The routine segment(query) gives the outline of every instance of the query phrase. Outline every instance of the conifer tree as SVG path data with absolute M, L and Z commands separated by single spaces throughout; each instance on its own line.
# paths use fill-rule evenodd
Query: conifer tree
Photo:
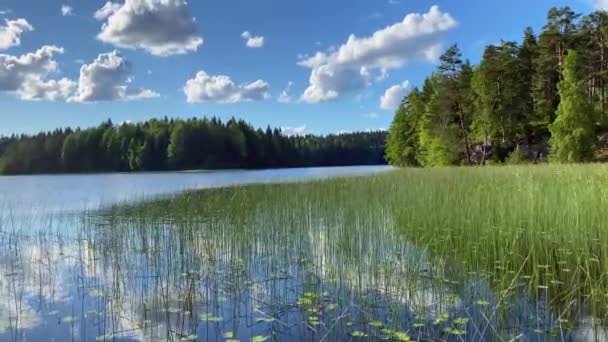
M 561 101 L 556 113 L 556 120 L 550 127 L 551 137 L 550 141 L 551 151 L 551 160 L 565 163 L 590 161 L 592 159 L 594 142 L 593 109 L 586 95 L 584 79 L 580 76 L 581 65 L 578 52 L 574 50 L 570 50 L 564 62 L 563 78 L 558 87 Z

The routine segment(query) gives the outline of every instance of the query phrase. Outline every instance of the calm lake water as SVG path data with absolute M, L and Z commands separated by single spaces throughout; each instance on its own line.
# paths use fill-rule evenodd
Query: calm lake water
M 185 191 L 245 184 L 302 181 L 340 176 L 373 174 L 390 170 L 390 166 L 357 166 L 349 167 L 276 169 L 249 171 L 245 170 L 236 170 L 196 172 L 128 173 L 91 174 L 87 175 L 44 175 L 22 176 L 0 176 L 0 211 L 5 215 L 26 216 L 64 212 L 72 212 L 87 209 L 96 209 L 101 206 L 177 193 Z
M 525 293 L 503 300 L 493 292 L 490 280 L 485 274 L 460 274 L 448 263 L 435 263 L 426 250 L 399 236 L 395 217 L 382 201 L 368 201 L 370 188 L 351 188 L 347 194 L 340 180 L 312 187 L 290 185 L 249 189 L 226 189 L 195 197 L 185 206 L 176 208 L 165 202 L 144 212 L 103 211 L 83 212 L 83 208 L 92 208 L 195 189 L 220 187 L 224 185 L 307 180 L 345 175 L 362 175 L 388 171 L 387 167 L 344 168 L 192 173 L 132 174 L 70 176 L 0 177 L 0 189 L 5 212 L 0 223 L 0 341 L 335 341 L 387 340 L 396 341 L 607 341 L 608 334 L 583 315 L 577 325 L 567 331 L 555 327 L 562 316 L 551 307 L 551 302 L 529 298 Z

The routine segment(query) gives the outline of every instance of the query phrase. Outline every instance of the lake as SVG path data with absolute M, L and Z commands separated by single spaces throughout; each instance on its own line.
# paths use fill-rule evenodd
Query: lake
M 146 261 L 150 254 L 142 252 L 135 234 L 134 227 L 125 227 L 120 224 L 112 225 L 113 234 L 106 236 L 106 221 L 89 221 L 83 212 L 122 203 L 130 203 L 194 190 L 260 183 L 298 182 L 344 176 L 366 175 L 385 172 L 392 168 L 386 166 L 314 168 L 242 171 L 177 172 L 118 174 L 6 176 L 0 179 L 0 341 L 44 341 L 139 340 L 143 341 L 188 340 L 197 329 L 192 327 L 209 324 L 195 313 L 182 310 L 186 288 L 181 288 L 190 281 L 188 273 L 201 265 L 186 258 L 181 260 L 185 268 L 176 275 L 187 283 L 178 285 L 163 275 L 177 270 L 169 264 L 176 257 L 174 247 L 183 248 L 173 243 L 182 238 L 170 226 L 146 225 L 146 234 L 155 231 L 164 235 L 158 254 L 163 261 L 153 266 Z M 148 296 L 160 294 L 159 290 L 171 292 L 166 303 L 150 312 L 145 306 L 160 304 L 147 303 Z M 224 333 L 215 331 L 200 340 L 225 340 Z M 248 339 L 252 333 L 240 332 Z M 116 231 L 119 225 L 126 229 Z M 200 241 L 203 235 L 193 239 Z M 127 244 L 120 247 L 116 242 Z
M 236 185 L 310 180 L 341 176 L 373 174 L 390 170 L 390 166 L 356 166 L 354 167 L 332 167 L 258 170 L 243 170 L 142 173 L 118 173 L 79 175 L 43 175 L 21 176 L 0 176 L 0 211 L 7 215 L 23 216 L 42 215 L 51 213 L 72 212 L 87 209 L 96 209 L 101 206 L 115 204 L 125 201 L 139 200 L 156 196 L 173 194 L 185 191 Z
M 387 167 L 377 167 L 186 173 L 0 177 L 5 210 L 0 223 L 0 341 L 345 341 L 378 340 L 401 341 L 607 341 L 608 333 L 603 322 L 608 316 L 607 245 L 602 209 L 608 201 L 599 186 L 608 180 L 606 169 L 595 167 L 556 167 L 420 169 L 392 170 Z

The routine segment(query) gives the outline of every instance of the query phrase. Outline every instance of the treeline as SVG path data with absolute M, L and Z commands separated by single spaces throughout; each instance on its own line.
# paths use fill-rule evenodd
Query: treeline
M 457 46 L 452 46 L 441 56 L 438 70 L 426 79 L 422 88 L 413 90 L 403 101 L 397 111 L 389 132 L 386 155 L 391 164 L 405 166 L 477 165 L 508 162 L 513 163 L 553 160 L 559 162 L 583 162 L 603 159 L 605 149 L 603 136 L 608 129 L 608 13 L 600 10 L 584 17 L 567 7 L 550 9 L 546 25 L 537 37 L 530 27 L 523 32 L 523 42 L 503 41 L 499 44 L 486 46 L 480 65 L 475 66 L 463 59 Z
M 109 120 L 94 128 L 86 129 L 60 129 L 35 135 L 25 135 L 0 138 L 0 172 L 6 174 L 154 171 L 200 169 L 219 169 L 242 168 L 246 169 L 292 167 L 361 165 L 385 164 L 384 147 L 387 133 L 382 131 L 322 136 L 286 136 L 278 129 L 255 129 L 244 121 L 232 119 L 225 123 L 216 118 L 179 120 L 165 118 L 161 120 L 151 120 L 141 123 L 125 123 L 117 125 Z

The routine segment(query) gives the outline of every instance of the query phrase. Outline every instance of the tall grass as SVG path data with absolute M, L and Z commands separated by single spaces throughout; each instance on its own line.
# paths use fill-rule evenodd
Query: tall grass
M 606 319 L 608 300 L 607 261 L 608 235 L 608 194 L 606 186 L 608 182 L 608 168 L 603 165 L 574 166 L 509 167 L 484 169 L 453 169 L 404 172 L 401 186 L 408 189 L 400 194 L 397 202 L 402 204 L 395 208 L 400 232 L 418 246 L 428 246 L 436 260 L 448 261 L 457 274 L 477 274 L 490 280 L 498 293 L 504 296 L 524 290 L 538 298 L 546 297 L 550 304 L 557 307 L 564 323 L 573 314 L 588 309 L 594 317 Z
M 608 209 L 608 167 L 603 165 L 545 166 L 478 168 L 405 169 L 377 176 L 336 179 L 301 184 L 259 185 L 203 191 L 140 205 L 113 208 L 112 215 L 155 221 L 159 220 L 180 225 L 190 222 L 188 233 L 193 238 L 201 233 L 191 226 L 191 222 L 208 222 L 220 219 L 230 221 L 230 229 L 222 232 L 221 239 L 236 240 L 256 250 L 281 249 L 285 258 L 300 248 L 313 248 L 312 263 L 325 282 L 361 291 L 375 289 L 390 293 L 397 300 L 407 299 L 413 308 L 412 298 L 420 294 L 420 287 L 444 298 L 435 302 L 445 302 L 454 310 L 454 295 L 464 302 L 466 320 L 481 315 L 486 326 L 469 328 L 478 339 L 486 338 L 488 331 L 495 330 L 496 335 L 524 332 L 561 334 L 591 320 L 593 325 L 601 325 L 608 317 Z M 431 303 L 422 303 L 414 312 L 419 316 L 429 311 L 437 318 L 441 309 Z M 480 284 L 489 284 L 489 289 L 481 290 Z M 302 247 L 302 238 L 311 245 Z M 245 251 L 243 258 L 253 257 Z
M 79 293 L 57 308 L 66 321 L 83 325 L 82 337 L 103 340 L 136 336 L 146 340 L 295 340 L 336 341 L 352 339 L 480 341 L 543 340 L 605 340 L 608 315 L 608 288 L 607 275 L 608 167 L 600 165 L 568 166 L 544 166 L 481 168 L 407 169 L 366 177 L 342 178 L 296 184 L 265 184 L 206 190 L 95 211 L 83 215 L 74 234 L 62 236 L 53 228 L 34 234 L 0 225 L 0 270 L 12 277 L 0 278 L 0 292 L 11 298 L 10 305 L 26 301 L 21 289 L 43 280 L 66 287 L 64 294 Z M 81 306 L 82 316 L 71 312 Z M 25 326 L 10 322 L 12 327 Z M 55 251 L 39 255 L 39 251 Z

